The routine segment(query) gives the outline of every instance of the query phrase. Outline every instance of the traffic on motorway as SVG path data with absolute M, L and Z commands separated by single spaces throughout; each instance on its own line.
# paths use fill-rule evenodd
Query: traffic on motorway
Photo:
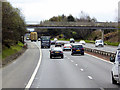
M 52 45 L 50 51 L 49 49 L 50 53 L 50 59 L 52 59 L 54 57 L 60 57 L 62 60 L 64 57 L 64 53 L 63 51 L 69 50 L 71 53 L 71 55 L 76 55 L 74 54 L 80 55 L 84 55 L 84 45 L 86 44 L 84 40 L 82 40 L 79 42 L 75 42 L 74 38 L 70 38 L 70 41 L 60 41 L 56 38 L 55 37 L 53 41 L 50 41 L 50 37 L 46 36 L 44 36 L 44 38 L 49 38 L 47 43 L 47 39 L 46 40 L 46 45 L 49 41 L 49 45 Z M 110 61 L 113 62 L 114 62 L 113 67 L 111 71 L 112 84 L 115 84 L 120 83 L 120 45 L 119 45 L 117 50 L 116 51 L 116 56 L 114 57 L 110 57 Z M 104 47 L 104 43 L 103 40 L 96 40 L 95 43 L 95 47 Z M 42 48 L 42 43 L 43 43 L 41 40 L 41 46 Z M 47 47 L 50 48 L 50 47 L 51 46 Z M 44 48 L 46 48 L 45 46 Z
M 74 38 L 70 38 L 70 40 L 68 41 L 61 41 L 56 38 L 53 38 L 55 39 L 51 41 L 50 38 L 50 36 L 40 36 L 42 37 L 37 40 L 40 41 L 41 41 L 41 48 L 50 48 L 49 52 L 50 54 L 50 59 L 54 58 L 58 57 L 56 58 L 60 57 L 62 60 L 64 57 L 64 52 L 69 50 L 71 53 L 71 55 L 76 55 L 74 54 L 80 55 L 84 55 L 85 51 L 84 53 L 84 47 L 87 46 L 85 41 L 83 40 L 78 41 L 80 42 L 75 42 Z M 114 63 L 113 67 L 111 71 L 112 79 L 112 83 L 115 84 L 120 83 L 120 46 L 118 46 L 118 49 L 116 51 L 116 56 L 114 57 L 110 57 L 110 61 L 113 62 L 114 62 Z M 103 40 L 99 39 L 101 40 L 96 40 L 95 43 L 94 47 L 104 47 L 104 43 Z M 31 41 L 33 41 L 33 37 L 36 37 L 36 35 L 32 33 L 31 36 L 32 36 L 31 39 L 32 37 Z M 28 40 L 28 39 L 29 38 L 25 39 Z M 34 38 L 35 40 L 37 39 L 35 38 Z
M 119 86 L 120 80 L 120 48 L 116 48 L 116 57 L 110 57 L 111 64 L 109 61 L 102 60 L 104 59 L 85 53 L 85 47 L 89 47 L 87 43 L 83 40 L 78 41 L 80 42 L 75 42 L 74 38 L 70 38 L 69 41 L 63 41 L 59 40 L 56 38 L 53 40 L 50 39 L 50 36 L 42 36 L 42 37 L 37 39 L 37 40 L 33 37 L 32 41 L 28 38 L 27 37 L 25 41 L 27 45 L 28 43 L 28 49 L 21 57 L 16 60 L 16 62 L 9 65 L 3 69 L 3 86 L 4 88 L 8 87 L 21 88 L 21 87 L 26 88 L 120 88 L 120 84 Z M 102 50 L 102 48 L 106 48 L 105 44 L 104 47 L 101 44 L 101 40 L 95 41 L 101 45 L 96 46 L 92 44 L 94 47 L 92 48 L 97 48 Z M 13 66 L 17 66 L 16 70 Z M 20 68 L 24 65 L 24 69 Z M 112 47 L 106 46 L 110 49 Z M 23 73 L 25 69 L 26 73 Z M 35 37 L 36 37 L 35 33 L 34 32 Z M 16 82 L 15 86 L 14 82 Z M 24 77 L 24 78 L 21 77 L 25 76 Z M 6 79 L 10 78 L 9 79 L 9 80 Z

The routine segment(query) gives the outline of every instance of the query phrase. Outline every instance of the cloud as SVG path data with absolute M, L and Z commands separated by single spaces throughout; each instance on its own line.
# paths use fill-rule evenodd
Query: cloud
M 90 16 L 95 17 L 100 21 L 113 21 L 113 19 L 111 19 L 115 17 L 114 12 L 117 7 L 118 1 L 120 0 L 33 0 L 35 1 L 31 0 L 9 0 L 13 5 L 13 6 L 17 7 L 21 9 L 26 19 L 26 21 L 32 21 L 30 20 L 34 21 L 43 20 L 51 18 L 53 16 L 61 15 L 63 14 L 67 15 L 71 14 L 76 17 L 79 17 L 80 12 L 83 11 L 89 14 Z

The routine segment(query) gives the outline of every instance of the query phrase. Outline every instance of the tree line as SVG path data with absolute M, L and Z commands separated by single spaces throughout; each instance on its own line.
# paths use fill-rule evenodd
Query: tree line
M 99 31 L 94 30 L 96 29 L 87 30 L 83 29 L 77 30 L 79 29 L 42 29 L 36 28 L 35 31 L 37 31 L 39 35 L 39 37 L 44 35 L 48 35 L 52 37 L 53 38 L 55 37 L 68 39 L 72 37 L 73 38 L 80 40 L 81 39 L 93 40 L 100 39 L 101 37 L 101 32 Z M 82 22 L 86 23 L 87 22 L 91 22 L 93 23 L 98 22 L 96 18 L 95 17 L 91 17 L 87 14 L 84 12 L 82 10 L 79 17 L 75 17 L 71 14 L 67 16 L 63 14 L 62 15 L 54 16 L 47 20 L 43 21 L 40 22 L 40 24 L 48 22 L 52 22 L 50 23 L 55 22 Z M 112 32 L 115 32 L 115 30 L 105 30 L 104 33 L 105 34 Z
M 18 41 L 21 41 L 21 37 L 24 36 L 24 35 L 26 31 L 26 26 L 24 18 L 21 13 L 19 9 L 18 8 L 14 8 L 9 2 L 3 2 L 2 5 L 2 45 L 4 46 L 11 47 L 9 46 L 14 45 L 18 43 Z
M 74 29 L 42 29 L 36 28 L 35 31 L 39 32 L 39 36 L 45 35 L 49 35 L 54 38 L 55 37 L 57 36 L 59 38 L 63 38 L 68 39 L 72 37 L 72 38 L 79 39 L 87 39 L 88 38 L 88 34 L 89 35 L 95 30 L 87 30 L 83 29 L 85 30 L 81 29 L 82 30 Z M 88 15 L 83 12 L 82 11 L 79 18 L 77 18 L 70 14 L 69 16 L 65 16 L 64 14 L 62 15 L 54 16 L 52 17 L 48 20 L 46 20 L 40 23 L 49 22 L 97 22 L 97 19 L 93 17 L 92 19 L 89 15 Z

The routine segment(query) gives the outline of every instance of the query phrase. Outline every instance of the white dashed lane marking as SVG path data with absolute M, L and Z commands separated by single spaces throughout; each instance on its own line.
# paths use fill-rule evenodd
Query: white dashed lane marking
M 74 64 L 77 66 L 78 66 L 78 64 Z
M 90 76 L 87 77 L 92 80 L 93 78 Z
M 74 62 L 72 59 L 71 62 Z
M 80 69 L 80 71 L 84 71 L 84 69 Z

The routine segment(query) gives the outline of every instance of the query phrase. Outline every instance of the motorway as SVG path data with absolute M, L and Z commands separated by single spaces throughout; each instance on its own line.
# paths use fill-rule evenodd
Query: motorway
M 85 43 L 87 44 L 83 47 L 92 48 L 90 49 L 95 49 L 103 51 L 111 52 L 115 53 L 118 47 L 114 46 L 104 45 L 104 47 L 95 47 L 95 44 Z
M 115 53 L 118 47 L 116 46 L 104 45 L 104 47 L 95 47 L 95 44 L 89 43 L 87 43 L 83 46 L 87 48 L 95 49 L 103 51 Z M 64 41 L 65 43 L 69 43 L 69 41 Z M 78 43 L 80 42 L 76 42 L 74 43 Z M 62 41 L 60 42 L 64 42 L 63 41 Z
M 113 85 L 111 82 L 111 72 L 112 64 L 108 62 L 106 62 L 98 58 L 96 58 L 88 54 L 86 54 L 83 56 L 79 55 L 71 56 L 71 52 L 69 51 L 64 51 L 64 58 L 62 59 L 57 58 L 51 59 L 50 60 L 49 53 L 49 49 L 42 49 L 42 56 L 40 56 L 40 52 L 38 47 L 40 46 L 40 42 L 27 42 L 29 47 L 28 46 L 28 50 L 21 56 L 12 63 L 7 66 L 3 68 L 2 78 L 3 80 L 2 84 L 3 88 L 25 88 L 33 73 L 36 67 L 40 57 L 42 57 L 41 63 L 36 75 L 34 79 L 30 88 L 98 88 L 103 90 L 103 88 L 120 88 L 120 86 L 118 85 Z

